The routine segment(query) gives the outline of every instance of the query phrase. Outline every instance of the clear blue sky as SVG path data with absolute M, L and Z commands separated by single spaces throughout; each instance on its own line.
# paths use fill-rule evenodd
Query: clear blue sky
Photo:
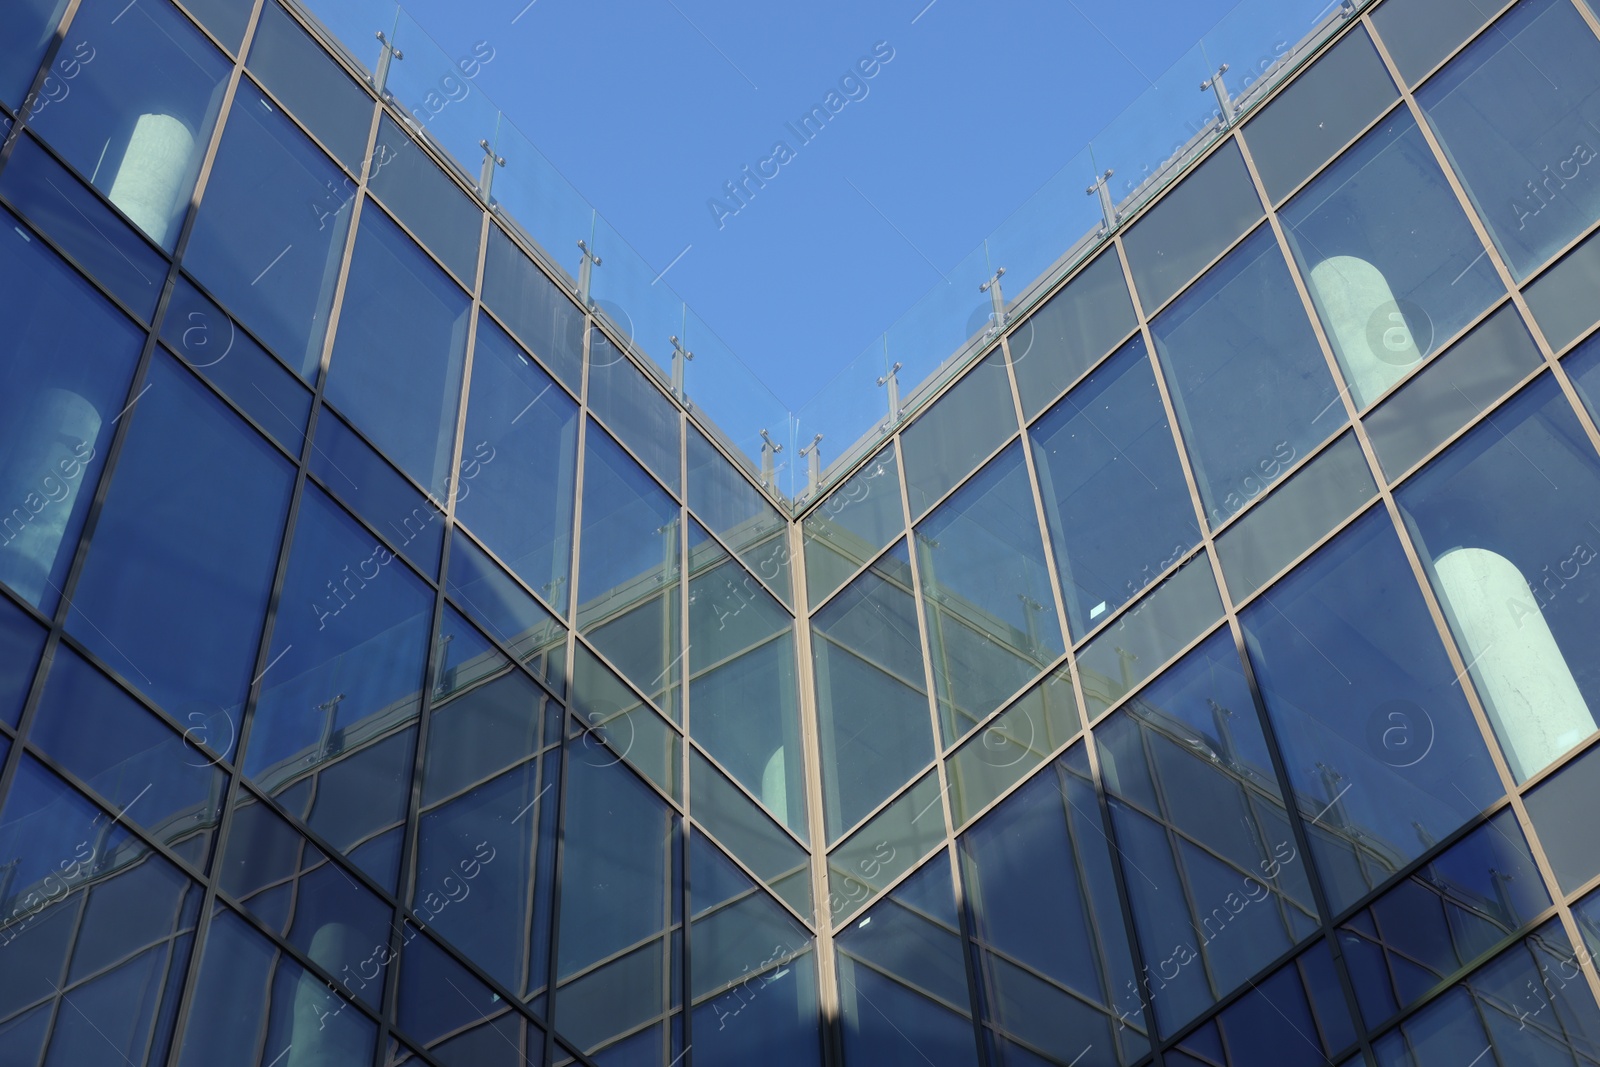
M 476 82 L 657 271 L 689 247 L 664 278 L 788 406 L 797 408 L 889 326 L 1228 11 L 1235 0 L 895 0 L 815 0 L 802 4 L 692 0 L 499 0 L 405 0 L 404 6 L 447 52 L 469 57 L 474 43 L 487 40 L 496 51 Z M 786 130 L 882 40 L 894 53 L 816 139 L 803 146 Z M 797 147 L 794 157 L 720 230 L 707 202 L 747 164 L 756 167 L 780 137 Z

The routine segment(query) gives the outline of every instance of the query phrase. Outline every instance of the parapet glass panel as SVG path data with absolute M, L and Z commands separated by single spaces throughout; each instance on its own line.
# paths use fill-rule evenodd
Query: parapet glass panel
M 374 101 L 345 74 L 335 61 L 275 2 L 265 3 L 253 38 L 248 66 L 251 72 L 351 171 L 359 173 L 367 150 Z
M 382 211 L 369 206 L 363 213 L 345 291 L 325 391 L 327 397 L 403 469 L 439 500 L 449 499 L 451 467 L 469 325 L 470 299 Z
M 170 357 L 157 351 L 142 395 L 124 417 L 131 420 L 66 625 L 87 647 L 180 722 L 193 710 L 208 716 L 222 709 L 237 719 L 252 679 L 294 477 L 292 468 L 270 444 L 232 415 L 214 395 Z
M 1450 0 L 1388 0 L 1373 13 L 1373 20 L 1379 34 L 1402 76 L 1408 83 L 1414 84 L 1488 21 L 1503 4 L 1498 0 L 1484 0 L 1463 4 Z
M 1386 512 L 1380 507 L 1366 515 L 1246 609 L 1241 619 L 1257 680 L 1273 723 L 1331 908 L 1346 907 L 1500 796 L 1502 788 Z
M 1016 417 L 1003 352 L 997 347 L 900 435 L 910 507 L 913 518 L 922 514 L 1016 431 Z
M 1555 381 L 1547 375 L 1475 429 L 1396 492 L 1433 585 L 1515 778 L 1521 782 L 1541 770 L 1596 730 L 1593 708 L 1600 708 L 1600 666 L 1588 652 L 1600 636 L 1600 605 L 1584 588 L 1600 565 L 1600 460 Z
M 1007 341 L 1025 417 L 1033 418 L 1137 325 L 1120 259 L 1113 249 L 1098 258 L 1012 332 Z
M 958 827 L 1016 782 L 1025 777 L 1076 733 L 1081 725 L 1069 670 L 1061 669 L 1051 673 L 990 722 L 981 733 L 967 741 L 948 758 L 946 763 L 952 819 Z
M 79 59 L 78 74 L 64 84 L 69 91 L 60 102 L 35 113 L 32 126 L 79 172 L 155 242 L 168 250 L 174 248 L 218 111 L 231 64 L 170 2 L 153 0 L 130 7 L 116 0 L 89 0 L 79 6 L 60 54 Z
M 381 118 L 368 176 L 369 187 L 445 265 L 466 288 L 474 288 L 483 212 L 386 113 Z
M 681 417 L 678 410 L 621 351 L 600 330 L 592 330 L 590 342 L 588 388 L 588 402 L 594 411 L 652 472 L 675 493 L 680 493 Z
M 1530 310 L 1553 350 L 1559 351 L 1588 330 L 1600 316 L 1600 236 L 1591 236 L 1528 287 L 1524 293 Z
M 1152 323 L 1151 329 L 1211 525 L 1215 527 L 1262 493 L 1299 457 L 1336 432 L 1345 422 L 1339 394 L 1270 228 L 1262 226 Z
M 0 557 L 0 578 L 19 596 L 47 613 L 54 612 L 115 428 L 114 422 L 124 408 L 143 336 L 94 289 L 19 225 L 9 213 L 0 212 L 0 286 L 9 294 L 6 327 L 0 338 Z
M 1219 149 L 1156 204 L 1125 234 L 1124 245 L 1133 277 L 1147 315 L 1165 302 L 1261 217 L 1264 211 L 1237 146 L 1230 141 Z
M 1065 651 L 1032 490 L 1021 445 L 1015 443 L 951 496 L 917 527 L 915 539 L 934 679 L 939 706 L 944 747 L 954 743 L 1034 678 Z
M 1143 337 L 1136 336 L 1030 429 L 1030 436 L 1071 632 L 1081 636 L 1156 579 L 1201 538 L 1192 503 Z
M 1116 891 L 1112 856 L 1084 746 L 1080 743 L 960 838 L 964 886 L 972 917 L 973 952 L 979 957 L 989 1021 L 1066 1064 L 1089 1043 L 1104 1050 L 1099 1063 L 1132 1064 L 1149 1050 L 1129 935 Z
M 32 685 L 34 673 L 44 646 L 45 632 L 8 599 L 0 597 L 0 721 L 15 728 Z
M 1503 287 L 1409 111 L 1402 110 L 1364 137 L 1281 211 L 1287 236 L 1358 409 L 1365 408 L 1504 293 Z
M 241 90 L 232 109 L 184 258 L 185 268 L 308 383 L 315 383 L 354 203 L 355 185 L 261 94 Z
M 464 466 L 456 506 L 458 516 L 505 564 L 561 614 L 568 610 L 577 460 L 578 405 L 486 315 L 480 315 L 474 351 L 462 457 L 477 460 L 473 467 Z
M 1600 83 L 1600 40 L 1568 0 L 1523 0 L 1417 93 L 1418 100 L 1515 276 L 1525 277 L 1600 216 Z
M 15 110 L 20 108 L 32 85 L 40 64 L 70 0 L 19 0 L 8 13 L 10 28 L 4 39 L 0 39 L 0 101 Z M 68 90 L 61 73 L 54 70 L 47 77 L 46 93 L 63 100 Z M 62 54 L 60 58 L 70 63 L 74 56 L 70 51 Z M 70 65 L 65 69 L 76 71 L 76 65 Z M 37 97 L 32 103 L 36 108 L 40 101 Z
M 1258 172 L 1269 197 L 1278 202 L 1337 152 L 1400 96 L 1364 27 L 1357 26 L 1249 121 L 1244 130 Z
M 696 429 L 690 428 L 687 443 L 688 505 L 788 607 L 793 604 L 789 564 L 788 525 L 783 515 Z
M 574 393 L 581 388 L 584 338 L 584 316 L 579 309 L 497 225 L 490 228 L 482 291 L 483 303 L 503 319 L 513 334 Z
M 813 617 L 812 649 L 817 691 L 823 798 L 829 839 L 833 841 L 932 761 L 935 747 L 907 549 L 903 543 L 884 556 Z
M 905 533 L 906 526 L 902 503 L 896 449 L 892 440 L 867 464 L 829 494 L 802 522 L 809 603 L 815 605 L 830 595 L 880 549 Z

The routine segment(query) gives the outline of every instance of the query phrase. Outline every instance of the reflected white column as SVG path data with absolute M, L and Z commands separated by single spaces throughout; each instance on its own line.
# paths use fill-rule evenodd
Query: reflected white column
M 1331 342 L 1358 406 L 1365 407 L 1423 358 L 1387 281 L 1375 265 L 1354 256 L 1333 256 L 1313 266 L 1308 278 L 1310 290 L 1327 326 Z
M 1503 556 L 1485 549 L 1464 546 L 1442 554 L 1434 563 L 1443 601 L 1515 778 L 1521 781 L 1534 774 L 1593 732 L 1596 724 L 1563 655 L 1520 570 Z
M 768 809 L 786 823 L 790 822 L 787 796 L 787 769 L 785 759 L 785 749 L 781 746 L 772 753 L 763 770 L 761 788 L 761 799 Z
M 107 195 L 109 199 L 158 244 L 165 244 L 189 170 L 195 144 L 194 135 L 183 122 L 172 116 L 161 114 L 143 114 L 137 121 Z
M 364 1046 L 367 1036 L 355 1017 L 360 1014 L 328 989 L 327 983 L 309 971 L 303 971 L 295 985 L 290 1043 L 281 1067 L 340 1067 L 366 1061 L 371 1054 Z M 331 921 L 318 929 L 308 948 L 308 955 L 331 973 L 339 975 L 343 960 L 364 958 L 375 947 L 358 943 L 356 929 L 346 924 Z M 351 1012 L 351 1019 L 337 1019 L 345 1011 Z
M 93 444 L 99 433 L 102 418 L 93 403 L 73 391 L 49 387 L 40 392 L 21 419 L 10 428 L 10 442 L 0 476 L 0 578 L 35 605 L 40 604 L 66 532 L 88 462 L 94 458 Z

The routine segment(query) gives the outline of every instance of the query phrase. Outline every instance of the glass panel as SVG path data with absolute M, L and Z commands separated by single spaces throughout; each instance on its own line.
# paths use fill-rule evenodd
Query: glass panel
M 0 212 L 0 287 L 9 295 L 6 328 L 0 336 L 0 465 L 0 578 L 25 600 L 49 614 L 55 608 L 115 428 L 114 421 L 125 404 L 143 336 L 43 245 L 25 234 L 9 213 Z
M 588 401 L 593 410 L 651 471 L 675 493 L 680 492 L 680 418 L 678 410 L 620 350 L 599 330 L 591 331 L 588 389 Z
M 581 643 L 575 647 L 572 704 L 577 719 L 570 724 L 569 735 L 578 739 L 584 750 L 582 758 L 596 766 L 613 766 L 625 760 L 674 800 L 682 800 L 681 736 L 648 704 Z
M 682 550 L 679 507 L 638 465 L 597 426 L 591 423 L 587 431 L 581 560 L 578 590 L 578 625 L 597 647 L 676 721 L 680 716 L 679 680 L 681 676 L 680 563 Z
M 1110 360 L 1075 389 L 1029 431 L 1071 631 L 1080 636 L 1133 597 L 1180 558 L 1200 537 L 1193 506 L 1142 336 L 1135 336 Z
M 1042 774 L 1015 793 L 961 838 L 963 880 L 972 916 L 973 950 L 979 957 L 990 1021 L 1065 1063 L 1082 1054 L 1086 1042 L 1105 1050 L 1097 1062 L 1129 1064 L 1149 1051 L 1128 934 L 1116 893 L 1111 853 L 1083 744 L 1079 744 Z
M 1087 711 L 1092 721 L 1130 692 L 1222 616 L 1222 605 L 1208 557 L 1202 553 L 1187 563 L 1080 650 L 1078 662 Z
M 1481 0 L 1465 4 L 1449 0 L 1388 0 L 1373 14 L 1373 20 L 1385 45 L 1401 74 L 1412 85 L 1489 20 L 1501 3 Z
M 228 397 L 294 456 L 302 454 L 313 395 L 284 367 L 184 277 L 179 277 L 169 299 L 159 335 L 169 348 Z
M 1080 729 L 1080 722 L 1070 672 L 1063 669 L 1050 674 L 989 723 L 982 733 L 966 742 L 946 760 L 952 818 L 959 826 L 1016 782 L 1026 776 Z
M 315 443 L 308 466 L 337 496 L 348 503 L 411 561 L 430 575 L 437 574 L 443 535 L 443 514 L 332 412 L 324 411 L 319 415 Z M 463 485 L 463 494 L 471 487 Z
M 1378 491 L 1361 448 L 1353 434 L 1346 435 L 1277 489 L 1265 501 L 1217 538 L 1217 554 L 1233 599 L 1247 598 L 1309 547 L 1372 499 Z
M 1224 629 L 1181 660 L 1094 730 L 1127 888 L 1144 957 L 1160 978 L 1152 997 L 1162 1032 L 1174 1032 L 1317 929 L 1319 917 L 1305 864 L 1300 862 L 1288 814 L 1231 632 Z
M 581 386 L 584 337 L 584 317 L 576 305 L 528 258 L 498 226 L 491 225 L 484 273 L 482 297 L 484 304 L 501 317 L 513 334 L 569 388 L 576 392 Z
M 306 822 L 385 885 L 392 885 L 396 874 L 385 862 L 351 850 L 402 817 L 410 788 L 410 756 L 433 602 L 423 582 L 371 538 L 320 490 L 308 485 L 302 497 L 280 604 L 243 763 L 245 772 L 292 811 L 307 809 Z
M 1600 460 L 1554 380 L 1547 376 L 1498 411 L 1400 489 L 1396 498 L 1407 518 L 1432 583 L 1515 778 L 1521 782 L 1547 766 L 1597 729 L 1592 707 L 1600 707 L 1600 666 L 1588 652 L 1600 632 L 1600 605 L 1587 595 L 1585 566 L 1600 557 L 1593 545 L 1600 545 Z
M 1364 419 L 1374 451 L 1390 481 L 1396 480 L 1420 459 L 1490 405 L 1544 362 L 1530 335 L 1512 306 L 1506 305 L 1402 387 Z
M 368 180 L 370 189 L 397 215 L 428 249 L 432 250 L 461 283 L 470 289 L 475 285 L 482 211 L 386 113 L 381 117 Z
M 1357 406 L 1364 409 L 1504 292 L 1502 285 L 1409 112 L 1402 110 L 1367 135 L 1294 199 L 1282 212 L 1288 238 Z
M 901 439 L 911 514 L 919 517 L 946 492 L 968 474 L 1016 430 L 1016 418 L 1003 352 L 997 348 L 965 374 L 967 375 L 901 434 Z
M 1498 947 L 1552 903 L 1513 812 L 1504 810 L 1379 898 L 1340 928 L 1341 951 L 1349 966 L 1360 1012 L 1373 1029 L 1433 991 L 1443 980 Z
M 935 754 L 919 632 L 907 553 L 903 542 L 877 561 L 813 618 L 813 658 L 818 706 L 823 797 L 829 840 L 835 840 L 930 762 Z
M 948 499 L 915 529 L 919 569 L 944 745 L 952 744 L 1029 682 L 1065 650 L 1046 565 L 1033 494 L 1020 444 L 1012 446 Z
M 44 151 L 31 137 L 20 137 L 0 178 L 0 192 L 21 215 L 58 245 L 72 259 L 146 321 L 152 318 L 168 268 L 167 261 L 100 199 Z
M 1346 907 L 1499 796 L 1502 789 L 1385 510 L 1379 507 L 1357 522 L 1245 610 L 1241 619 L 1258 683 L 1271 716 L 1332 909 Z
M 830 922 L 837 926 L 846 921 L 863 904 L 944 840 L 945 820 L 938 774 L 931 771 L 870 820 L 848 840 L 837 846 L 828 856 Z
M 1009 350 L 1025 417 L 1033 418 L 1137 325 L 1119 257 L 1114 250 L 1101 255 L 1024 322 L 1008 338 Z
M 45 632 L 8 599 L 0 596 L 0 721 L 14 728 L 19 721 L 24 704 L 33 682 L 36 667 L 45 642 Z
M 1417 98 L 1515 276 L 1523 278 L 1600 216 L 1600 138 L 1593 125 L 1600 117 L 1600 41 L 1571 3 L 1564 0 L 1523 0 L 1416 94 Z
M 9 30 L 0 42 L 0 100 L 15 110 L 22 106 L 69 0 L 20 0 L 8 13 Z M 75 73 L 81 69 L 81 58 L 93 49 L 80 47 L 81 55 L 68 50 L 58 54 L 67 67 L 50 73 L 44 93 L 31 102 L 34 114 L 50 102 L 64 100 L 71 89 L 66 85 L 68 71 Z M 80 59 L 80 64 L 71 63 L 74 58 Z
M 451 464 L 469 322 L 470 299 L 379 210 L 369 209 L 363 214 L 340 314 L 345 328 L 337 331 L 326 390 L 327 399 L 336 405 L 406 472 L 440 500 L 448 499 Z
M 696 751 L 690 750 L 691 790 L 696 820 L 725 847 L 809 922 L 815 917 L 810 880 L 809 856 L 794 840 L 783 834 L 776 824 Z
M 892 441 L 861 469 L 834 490 L 802 522 L 809 603 L 816 604 L 832 593 L 880 549 L 905 533 L 905 519 L 901 501 L 897 455 Z
M 354 203 L 355 185 L 267 100 L 244 85 L 232 109 L 184 257 L 185 268 L 308 383 L 315 382 Z
M 1526 796 L 1528 813 L 1560 886 L 1566 892 L 1574 891 L 1600 872 L 1600 852 L 1595 846 L 1591 813 L 1600 794 L 1600 749 L 1592 747 Z
M 77 77 L 63 83 L 67 99 L 78 98 L 75 106 L 58 105 L 35 113 L 32 125 L 67 161 L 155 242 L 170 250 L 176 243 L 232 64 L 170 3 L 136 4 L 130 9 L 119 0 L 88 0 L 80 5 L 59 55 L 81 59 Z
M 1228 1048 L 1224 1062 L 1230 1067 L 1272 1067 L 1285 1062 L 1331 1063 L 1329 1058 L 1353 1042 L 1356 1033 L 1327 942 L 1319 942 L 1296 959 L 1255 984 L 1250 992 L 1221 1012 L 1217 1019 Z
M 775 507 L 697 430 L 691 427 L 687 443 L 688 484 L 687 493 L 689 506 L 787 606 L 793 606 L 789 569 L 788 525 Z
M 1364 27 L 1358 25 L 1247 123 L 1245 133 L 1257 171 L 1271 200 L 1281 200 L 1313 171 L 1341 150 L 1356 134 L 1400 96 Z
M 1594 325 L 1600 306 L 1600 236 L 1591 236 L 1554 267 L 1530 285 L 1524 292 L 1529 308 L 1553 350 L 1559 351 Z
M 207 28 L 229 51 L 237 51 L 241 43 L 250 18 L 253 5 L 249 0 L 182 0 L 184 7 L 199 23 Z
M 226 411 L 220 401 L 167 356 L 156 353 L 144 393 L 128 416 L 132 419 L 66 625 L 92 651 L 182 723 L 193 710 L 209 717 L 220 710 L 237 717 L 252 679 L 293 481 L 292 469 L 268 443 Z
M 1123 236 L 1130 269 L 1147 314 L 1158 308 L 1263 215 L 1262 207 L 1237 146 L 1230 140 L 1170 191 Z
M 265 3 L 253 38 L 248 66 L 251 72 L 351 171 L 358 171 L 366 154 L 373 104 L 372 99 L 338 67 L 337 63 L 275 2 Z
M 1338 392 L 1269 227 L 1260 228 L 1161 315 L 1151 327 L 1209 518 L 1214 526 L 1236 513 L 1281 475 L 1295 459 L 1335 433 L 1344 421 Z
M 835 939 L 842 1016 L 844 1062 L 852 1067 L 905 1062 L 925 1062 L 935 1067 L 975 1067 L 980 1062 L 970 1015 L 971 1008 L 949 860 L 943 851 Z
M 449 595 L 470 615 L 511 651 L 525 665 L 550 684 L 558 696 L 565 690 L 565 669 L 566 630 L 545 608 L 493 562 L 490 557 L 459 532 L 451 541 L 448 586 Z

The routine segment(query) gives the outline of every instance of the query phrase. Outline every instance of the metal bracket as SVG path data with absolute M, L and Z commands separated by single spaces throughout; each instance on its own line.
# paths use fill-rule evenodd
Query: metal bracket
M 893 426 L 899 419 L 899 389 L 897 377 L 898 370 L 902 369 L 902 364 L 897 361 L 884 376 L 879 377 L 876 381 L 877 386 L 887 386 L 889 418 L 888 425 Z
M 991 297 L 993 311 L 990 337 L 997 336 L 1006 327 L 1006 320 L 1003 297 L 1000 280 L 1005 273 L 1005 267 L 1000 267 L 990 279 L 979 286 L 979 293 L 988 292 Z
M 672 364 L 672 376 L 671 385 L 673 393 L 679 400 L 683 400 L 685 396 L 685 363 L 693 360 L 694 354 L 682 345 L 679 338 L 673 335 L 669 339 L 673 349 Z
M 775 456 L 784 450 L 782 444 L 772 441 L 767 430 L 763 429 L 759 432 L 763 442 L 761 456 L 761 483 L 764 488 L 775 489 Z
M 380 98 L 387 97 L 386 86 L 387 79 L 392 60 L 403 60 L 403 52 L 392 45 L 384 31 L 378 30 L 375 34 L 377 40 L 381 42 L 381 52 L 373 79 L 374 87 Z
M 478 187 L 480 195 L 485 202 L 489 202 L 494 170 L 496 166 L 503 168 L 507 165 L 504 157 L 495 154 L 488 140 L 483 138 L 479 143 L 485 154 L 480 173 Z
M 1086 189 L 1086 195 L 1098 195 L 1103 216 L 1102 238 L 1109 235 L 1120 220 L 1120 213 L 1114 207 L 1109 189 L 1109 181 L 1115 171 L 1109 168 Z
M 587 310 L 593 307 L 590 298 L 590 288 L 592 267 L 602 265 L 602 258 L 592 253 L 584 240 L 580 239 L 576 243 L 583 255 L 580 263 L 578 284 L 580 301 Z
M 809 445 L 799 450 L 799 455 L 808 458 L 808 483 L 806 493 L 807 497 L 811 497 L 816 494 L 820 486 L 822 470 L 820 456 L 820 443 L 825 435 L 821 433 L 817 433 Z
M 1221 114 L 1219 129 L 1227 129 L 1231 124 L 1235 109 L 1223 79 L 1224 74 L 1229 70 L 1229 65 L 1224 62 L 1212 77 L 1201 83 L 1200 87 L 1201 91 L 1212 90 L 1217 98 Z

